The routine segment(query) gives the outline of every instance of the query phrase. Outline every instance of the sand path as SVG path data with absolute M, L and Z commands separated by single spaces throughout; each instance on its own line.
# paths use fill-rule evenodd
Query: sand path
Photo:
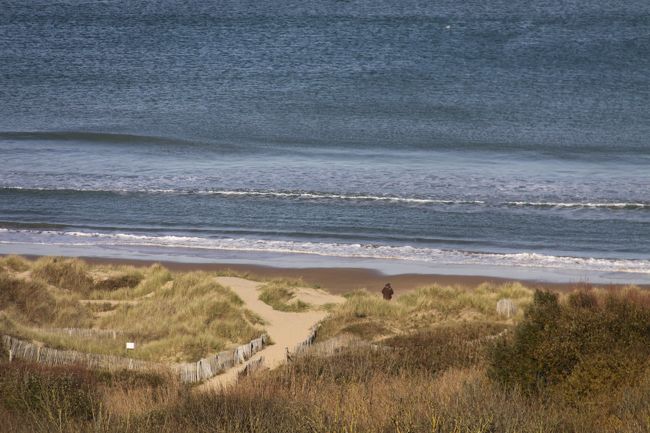
M 277 311 L 258 299 L 258 289 L 263 284 L 258 282 L 236 277 L 215 277 L 218 283 L 233 290 L 244 302 L 247 308 L 257 314 L 266 322 L 265 327 L 267 334 L 274 343 L 256 354 L 245 363 L 216 376 L 199 386 L 199 390 L 218 390 L 236 383 L 238 375 L 248 363 L 263 357 L 263 364 L 272 370 L 286 361 L 286 349 L 291 350 L 309 336 L 310 329 L 328 314 L 324 311 L 288 312 Z M 344 302 L 344 298 L 319 290 L 302 288 L 297 290 L 297 297 L 317 306 L 329 303 L 339 303 Z

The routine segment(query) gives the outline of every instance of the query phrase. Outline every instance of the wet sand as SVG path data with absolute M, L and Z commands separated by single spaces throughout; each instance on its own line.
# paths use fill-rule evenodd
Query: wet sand
M 143 260 L 82 257 L 86 262 L 100 264 L 126 264 L 136 266 L 149 266 L 154 263 L 159 263 L 173 271 L 189 271 L 193 270 L 216 271 L 225 271 L 230 270 L 245 274 L 252 279 L 281 278 L 302 278 L 307 284 L 317 286 L 335 294 L 345 293 L 356 289 L 381 290 L 385 283 L 390 282 L 397 293 L 435 284 L 446 286 L 454 285 L 472 288 L 486 282 L 499 284 L 518 281 L 529 287 L 547 289 L 557 291 L 565 291 L 587 286 L 596 287 L 610 287 L 614 288 L 629 286 L 625 284 L 595 284 L 580 282 L 555 283 L 531 280 L 521 280 L 483 276 L 425 274 L 411 274 L 385 275 L 376 270 L 360 268 L 283 268 L 241 264 L 199 263 L 190 263 L 166 261 L 149 261 Z M 644 289 L 650 289 L 650 285 L 636 285 Z

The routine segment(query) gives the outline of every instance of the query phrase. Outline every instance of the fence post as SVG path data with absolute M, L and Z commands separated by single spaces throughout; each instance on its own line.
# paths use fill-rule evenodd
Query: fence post
M 9 362 L 12 362 L 13 356 L 13 352 L 10 348 L 9 350 Z

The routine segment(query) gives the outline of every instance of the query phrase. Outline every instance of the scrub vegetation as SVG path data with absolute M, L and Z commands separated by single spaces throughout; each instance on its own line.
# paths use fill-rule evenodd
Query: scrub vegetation
M 329 351 L 309 351 L 277 369 L 241 379 L 238 385 L 223 392 L 203 392 L 179 384 L 174 378 L 151 373 L 89 371 L 81 368 L 52 368 L 26 363 L 0 361 L 0 416 L 6 429 L 17 432 L 215 432 L 324 432 L 533 433 L 571 432 L 578 433 L 650 432 L 650 294 L 635 288 L 609 290 L 584 287 L 561 294 L 530 289 L 518 284 L 495 285 L 485 284 L 473 289 L 457 287 L 428 287 L 405 294 L 389 302 L 365 291 L 349 292 L 346 303 L 332 306 L 319 331 L 317 345 L 339 340 L 355 342 Z M 224 317 L 239 304 L 233 294 L 213 286 L 204 273 L 189 273 L 160 279 L 161 268 L 142 270 L 143 278 L 134 291 L 155 273 L 162 287 L 152 296 L 167 307 L 189 296 L 201 298 L 203 304 L 211 302 L 208 292 L 230 307 L 213 307 Z M 15 290 L 1 299 L 4 316 L 36 324 L 39 309 L 30 305 L 16 305 Z M 519 311 L 509 318 L 496 314 L 495 303 L 503 298 L 512 299 Z M 128 313 L 112 322 L 147 329 Z M 199 308 L 186 316 L 167 315 L 175 321 L 192 321 Z M 60 300 L 51 294 L 53 300 L 41 300 L 47 312 Z M 42 291 L 45 283 L 34 281 L 29 290 Z M 138 314 L 155 314 L 147 309 Z M 57 320 L 54 313 L 46 320 Z

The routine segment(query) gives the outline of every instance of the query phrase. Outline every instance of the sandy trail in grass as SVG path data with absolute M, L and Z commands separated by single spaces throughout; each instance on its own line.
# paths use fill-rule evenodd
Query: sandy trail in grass
M 266 322 L 265 327 L 267 334 L 274 343 L 256 354 L 245 363 L 216 376 L 199 386 L 199 390 L 218 390 L 236 383 L 238 375 L 248 363 L 263 357 L 263 364 L 272 370 L 286 361 L 286 349 L 291 350 L 308 337 L 312 327 L 328 315 L 326 311 L 287 312 L 276 311 L 270 306 L 258 299 L 258 289 L 264 284 L 258 282 L 236 277 L 217 277 L 216 281 L 220 284 L 233 290 L 244 302 L 246 307 L 258 315 Z M 343 303 L 344 298 L 320 290 L 301 288 L 296 290 L 296 297 L 315 306 L 323 305 L 329 303 Z

